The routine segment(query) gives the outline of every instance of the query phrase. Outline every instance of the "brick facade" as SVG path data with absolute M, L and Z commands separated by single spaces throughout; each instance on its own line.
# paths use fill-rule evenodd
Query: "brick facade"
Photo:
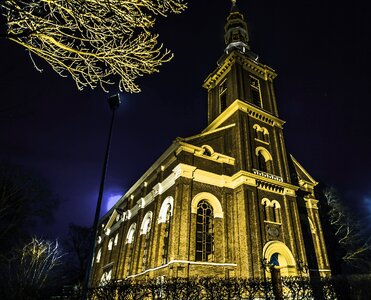
M 278 116 L 276 101 L 273 89 L 274 71 L 256 60 L 248 45 L 248 36 L 246 32 L 240 32 L 246 24 L 242 16 L 234 6 L 228 18 L 226 29 L 227 50 L 220 60 L 218 68 L 205 80 L 204 86 L 208 92 L 208 126 L 201 134 L 182 139 L 178 138 L 153 165 L 101 220 L 95 252 L 92 279 L 93 286 L 103 279 L 174 277 L 205 276 L 260 278 L 271 275 L 266 266 L 273 263 L 280 270 L 282 275 L 330 275 L 330 270 L 317 205 L 313 189 L 317 183 L 294 158 L 286 152 L 283 135 L 283 122 Z M 203 227 L 198 218 L 202 200 L 212 207 L 211 218 L 205 217 L 208 223 Z M 206 246 L 208 240 L 212 246 L 206 260 L 197 259 L 196 251 Z M 240 39 L 238 43 L 229 41 L 231 34 Z M 208 228 L 200 233 L 197 228 Z

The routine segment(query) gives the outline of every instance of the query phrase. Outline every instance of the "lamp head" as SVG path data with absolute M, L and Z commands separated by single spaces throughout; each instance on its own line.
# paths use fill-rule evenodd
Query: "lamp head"
M 111 110 L 116 110 L 119 106 L 121 103 L 120 99 L 120 95 L 118 94 L 114 95 L 113 95 L 108 98 L 108 100 L 107 100 Z

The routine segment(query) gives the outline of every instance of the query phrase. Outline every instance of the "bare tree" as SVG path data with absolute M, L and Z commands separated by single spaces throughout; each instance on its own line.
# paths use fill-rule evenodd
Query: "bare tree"
M 353 216 L 351 212 L 342 202 L 334 188 L 328 188 L 323 191 L 329 208 L 328 213 L 328 221 L 332 227 L 335 236 L 339 244 L 344 249 L 344 254 L 341 259 L 347 264 L 358 269 L 362 269 L 369 270 L 371 266 L 370 256 L 371 250 L 371 237 L 367 232 L 363 232 L 361 224 L 359 219 Z
M 113 83 L 112 79 L 118 76 L 120 89 L 129 92 L 139 92 L 140 88 L 134 81 L 137 77 L 158 71 L 158 67 L 172 58 L 172 54 L 157 43 L 158 35 L 151 33 L 150 29 L 154 26 L 156 16 L 166 17 L 170 13 L 180 13 L 186 8 L 186 4 L 181 0 L 143 0 L 139 1 L 125 0 L 70 0 L 0 0 L 0 12 L 6 19 L 6 32 L 0 34 L 0 37 L 6 38 L 19 44 L 28 50 L 35 67 L 40 71 L 33 60 L 32 53 L 42 58 L 60 75 L 65 77 L 69 74 L 75 81 L 79 89 L 89 86 L 93 88 L 99 85 L 105 90 L 106 85 Z
M 66 256 L 66 270 L 69 274 L 70 279 L 72 280 L 75 285 L 80 286 L 83 284 L 84 277 L 86 272 L 87 263 L 89 256 L 89 250 L 90 242 L 93 236 L 91 228 L 81 226 L 70 223 L 68 236 L 65 241 L 65 247 L 68 252 Z
M 1 287 L 3 299 L 40 299 L 41 296 L 46 288 L 48 288 L 58 281 L 57 277 L 53 273 L 62 262 L 62 256 L 63 256 L 57 241 L 47 241 L 36 238 L 33 238 L 31 242 L 27 244 L 23 248 L 13 250 L 13 256 L 5 262 L 2 262 L 2 270 Z

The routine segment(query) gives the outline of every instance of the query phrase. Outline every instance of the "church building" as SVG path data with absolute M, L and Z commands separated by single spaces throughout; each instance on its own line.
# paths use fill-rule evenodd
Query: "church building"
M 260 62 L 257 55 L 250 50 L 248 27 L 243 15 L 232 0 L 232 6 L 225 25 L 225 50 L 216 68 L 206 79 L 203 85 L 208 95 L 208 125 L 200 134 L 184 138 L 177 138 L 172 144 L 100 221 L 96 243 L 91 282 L 92 286 L 111 279 L 134 279 L 208 276 L 215 277 L 262 278 L 270 277 L 272 266 L 283 276 L 327 276 L 331 273 L 314 188 L 317 183 L 292 155 L 286 152 L 283 133 L 284 121 L 279 118 L 274 88 L 275 71 Z

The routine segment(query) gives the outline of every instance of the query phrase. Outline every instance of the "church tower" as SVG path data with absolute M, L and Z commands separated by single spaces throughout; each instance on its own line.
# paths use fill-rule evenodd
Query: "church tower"
M 243 15 L 233 0 L 232 6 L 225 25 L 225 49 L 216 69 L 205 79 L 204 86 L 208 94 L 208 125 L 200 134 L 185 138 L 178 138 L 102 219 L 96 246 L 92 283 L 108 279 L 174 277 L 215 276 L 221 277 L 260 278 L 270 277 L 273 269 L 283 276 L 331 275 L 314 190 L 317 183 L 299 163 L 286 150 L 283 135 L 284 121 L 279 118 L 274 91 L 273 81 L 277 75 L 274 70 L 260 62 L 258 56 L 250 49 L 248 27 Z

